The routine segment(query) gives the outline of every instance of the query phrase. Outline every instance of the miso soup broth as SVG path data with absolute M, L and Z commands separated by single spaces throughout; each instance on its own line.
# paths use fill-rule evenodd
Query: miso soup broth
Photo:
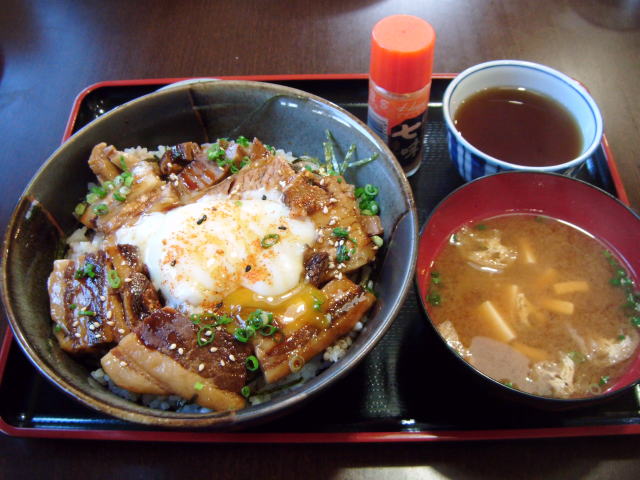
M 557 220 L 526 214 L 516 214 L 491 218 L 462 228 L 452 236 L 432 266 L 427 301 L 432 320 L 447 342 L 466 360 L 483 373 L 514 388 L 538 395 L 560 398 L 586 397 L 605 391 L 625 371 L 636 351 L 639 335 L 623 305 L 626 300 L 624 283 L 631 283 L 626 272 L 601 243 L 581 230 Z

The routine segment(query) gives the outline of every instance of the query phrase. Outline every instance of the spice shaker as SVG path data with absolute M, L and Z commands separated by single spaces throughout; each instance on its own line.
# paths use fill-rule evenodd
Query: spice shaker
M 436 36 L 433 27 L 423 19 L 409 15 L 392 15 L 379 21 L 372 30 L 367 123 L 388 145 L 409 177 L 416 172 L 421 165 L 424 137 L 424 126 L 430 93 L 433 58 Z

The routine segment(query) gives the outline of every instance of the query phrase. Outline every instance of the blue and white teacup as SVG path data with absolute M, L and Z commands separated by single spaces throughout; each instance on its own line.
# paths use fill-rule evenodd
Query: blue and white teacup
M 583 86 L 564 74 L 546 66 L 530 62 L 511 60 L 499 60 L 479 64 L 462 72 L 450 83 L 445 92 L 443 102 L 444 116 L 447 128 L 449 153 L 452 160 L 463 178 L 468 181 L 483 176 L 506 170 L 521 170 L 563 173 L 570 175 L 583 165 L 595 152 L 602 140 L 603 124 L 600 112 L 595 102 Z M 454 122 L 456 112 L 463 101 L 477 92 L 493 87 L 512 87 L 529 89 L 547 96 L 564 106 L 574 118 L 582 135 L 583 141 L 580 155 L 570 161 L 556 165 L 536 167 L 513 164 L 491 156 L 481 151 L 465 139 L 457 129 Z

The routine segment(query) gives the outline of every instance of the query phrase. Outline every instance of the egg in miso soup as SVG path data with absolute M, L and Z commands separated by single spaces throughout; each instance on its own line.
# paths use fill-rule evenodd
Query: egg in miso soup
M 433 323 L 445 339 L 466 361 L 485 374 L 516 389 L 536 395 L 558 398 L 576 398 L 592 396 L 607 390 L 626 370 L 637 350 L 639 335 L 632 314 L 624 306 L 630 291 L 633 299 L 633 283 L 620 263 L 599 241 L 576 227 L 554 219 L 526 214 L 515 214 L 491 218 L 463 227 L 453 235 L 438 256 L 430 271 L 430 288 L 426 299 Z

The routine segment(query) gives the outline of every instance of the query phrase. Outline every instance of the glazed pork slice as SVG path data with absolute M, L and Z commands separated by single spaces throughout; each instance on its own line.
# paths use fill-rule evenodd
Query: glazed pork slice
M 76 260 L 58 260 L 54 262 L 54 268 L 48 280 L 51 316 L 56 325 L 54 332 L 64 350 L 78 354 L 103 353 L 116 343 L 146 316 L 161 307 L 160 300 L 148 277 L 146 267 L 138 260 L 136 247 L 128 245 L 120 245 L 80 257 Z
M 245 406 L 245 400 L 239 393 L 246 381 L 245 360 L 252 351 L 249 345 L 238 343 L 222 326 L 211 330 L 212 335 L 199 334 L 203 345 L 198 345 L 198 332 L 201 327 L 194 325 L 185 315 L 166 306 L 147 317 L 113 349 L 101 359 L 102 368 L 118 386 L 137 393 L 176 394 L 188 399 L 193 399 L 200 405 L 218 411 L 241 409 Z
M 285 191 L 285 201 L 292 210 L 292 214 L 307 215 L 314 221 L 318 232 L 318 240 L 305 254 L 305 271 L 307 280 L 316 286 L 320 286 L 333 278 L 341 279 L 343 275 L 356 270 L 373 261 L 378 247 L 371 241 L 370 236 L 382 234 L 382 227 L 378 217 L 368 217 L 361 214 L 354 194 L 354 187 L 346 182 L 342 176 L 323 176 L 304 170 L 297 174 Z
M 118 292 L 109 286 L 107 279 L 107 272 L 114 267 L 103 251 L 80 257 L 78 261 L 68 260 L 55 260 L 54 268 L 48 280 L 51 316 L 56 325 L 53 330 L 63 350 L 76 354 L 88 354 L 104 352 L 119 340 L 128 330 L 124 317 L 123 308 Z
M 279 343 L 270 337 L 264 337 L 256 336 L 255 350 L 267 383 L 273 383 L 285 377 L 291 373 L 293 364 L 307 361 L 325 350 L 336 341 L 350 332 L 366 313 L 375 301 L 375 296 L 346 278 L 329 282 L 322 290 L 329 300 L 325 312 L 332 317 L 329 327 L 323 329 L 310 325 L 305 325 Z

